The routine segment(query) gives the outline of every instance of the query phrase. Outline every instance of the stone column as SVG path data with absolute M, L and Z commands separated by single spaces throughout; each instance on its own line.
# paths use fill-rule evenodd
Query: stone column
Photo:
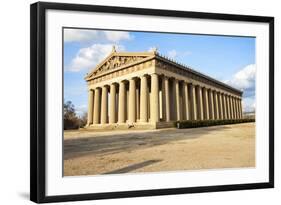
M 151 101 L 150 111 L 151 121 L 154 122 L 159 122 L 159 84 L 158 75 L 154 73 L 155 74 L 151 74 L 151 96 L 150 103 Z
M 214 103 L 213 92 L 210 88 L 208 91 L 209 105 L 209 112 L 210 110 L 209 114 L 209 118 L 211 119 L 215 119 L 214 114 Z
M 190 104 L 191 110 L 190 108 L 191 114 L 191 119 L 193 120 L 197 120 L 197 108 L 196 97 L 196 93 L 195 86 L 192 84 L 190 84 L 190 100 L 191 106 Z
M 94 95 L 94 113 L 93 124 L 99 124 L 100 122 L 100 88 L 95 88 Z
M 108 110 L 108 106 L 107 102 L 108 98 L 108 90 L 107 86 L 103 86 L 102 88 L 102 92 L 101 107 L 101 124 L 106 124 L 107 122 Z
M 141 77 L 141 81 L 140 96 L 140 121 L 143 122 L 147 122 L 148 120 L 148 91 L 147 76 L 145 75 Z
M 236 113 L 237 119 L 240 119 L 240 114 L 239 107 L 239 103 L 238 105 L 239 99 L 237 98 L 235 98 L 236 108 Z
M 240 99 L 238 97 L 237 99 L 237 103 L 238 115 L 238 119 L 242 119 L 241 118 L 240 106 L 239 103 Z
M 234 114 L 235 119 L 239 119 L 238 118 L 237 108 L 236 97 L 233 97 L 234 109 L 235 116 Z
M 218 99 L 217 92 L 215 91 L 213 91 L 214 99 L 214 117 L 215 119 L 219 119 L 219 112 Z
M 232 100 L 232 96 L 229 96 L 230 108 L 230 119 L 233 119 L 234 118 L 233 113 L 233 107 Z
M 235 119 L 235 106 L 234 101 L 232 95 L 230 99 L 231 100 L 232 110 L 232 119 Z
M 228 108 L 227 106 L 228 112 L 228 119 L 231 119 L 231 115 L 230 102 L 230 98 L 228 94 L 227 97 L 227 104 Z
M 239 99 L 237 98 L 235 98 L 236 108 L 236 113 L 237 119 L 240 119 L 239 104 L 238 103 Z
M 228 119 L 227 108 L 226 102 L 226 98 L 225 94 L 222 94 L 223 107 L 224 113 L 224 119 Z
M 116 84 L 114 83 L 110 85 L 110 104 L 109 111 L 110 109 L 109 114 L 109 123 L 116 123 Z
M 137 83 L 136 88 L 136 122 L 139 118 L 140 120 L 140 89 Z
M 243 110 L 242 101 L 242 97 L 239 102 L 241 114 L 241 118 L 243 118 Z
M 235 96 L 234 100 L 235 108 L 235 118 L 238 119 L 239 119 L 239 115 L 238 111 L 237 100 Z
M 170 101 L 169 84 L 169 80 L 165 75 L 162 80 L 164 83 L 162 85 L 162 91 L 163 97 L 162 95 L 163 103 L 163 108 L 164 118 L 168 123 L 171 119 L 170 114 Z
M 129 120 L 129 88 L 127 88 L 127 83 L 126 86 L 126 94 L 125 109 L 125 122 L 128 122 Z
M 132 78 L 131 80 L 130 78 L 129 85 L 129 115 L 128 119 L 129 123 L 132 123 L 136 121 L 136 83 L 134 78 Z
M 228 112 L 227 116 L 228 114 L 228 119 L 231 119 L 231 113 L 230 106 L 230 102 L 229 95 L 226 95 L 227 105 L 227 114 Z
M 204 119 L 209 120 L 209 103 L 208 96 L 208 92 L 207 88 L 203 88 L 203 105 L 204 115 Z
M 232 105 L 233 115 L 233 119 L 236 119 L 235 106 L 234 96 L 233 98 L 232 96 Z
M 163 74 L 161 77 L 161 104 L 160 108 L 162 115 L 162 120 L 165 121 L 166 121 L 166 107 L 165 92 L 165 77 Z
M 237 102 L 238 114 L 238 118 L 241 119 L 241 114 L 240 107 L 240 103 L 239 105 L 240 100 L 241 99 L 237 98 Z
M 176 110 L 176 120 L 181 120 L 182 118 L 182 113 L 180 103 L 180 93 L 179 82 L 176 78 L 175 80 L 175 84 L 176 104 L 175 103 L 176 107 L 175 106 Z
M 123 81 L 121 81 L 119 85 L 119 94 L 118 101 L 119 99 L 118 106 L 118 123 L 124 123 L 125 121 L 125 109 L 126 93 L 126 89 L 125 82 Z
M 224 119 L 223 108 L 222 98 L 222 94 L 220 93 L 218 93 L 218 98 L 219 112 L 219 119 Z
M 172 79 L 172 85 L 171 100 L 171 116 L 172 120 L 175 120 L 173 121 L 177 120 L 177 108 L 176 93 L 176 79 Z
M 239 98 L 236 99 L 237 109 L 238 115 L 238 119 L 240 119 L 240 113 L 239 102 Z
M 184 120 L 189 120 L 189 108 L 188 93 L 189 93 L 188 90 L 188 84 L 185 82 L 183 82 L 183 108 Z
M 202 120 L 204 119 L 203 114 L 203 109 L 202 94 L 202 87 L 198 85 L 197 87 L 196 85 L 196 89 L 197 103 L 197 108 L 198 114 L 197 112 L 198 118 L 198 120 Z
M 89 90 L 88 93 L 88 116 L 87 125 L 89 125 L 93 123 L 93 109 L 94 105 L 93 102 L 94 98 L 94 94 L 93 90 Z

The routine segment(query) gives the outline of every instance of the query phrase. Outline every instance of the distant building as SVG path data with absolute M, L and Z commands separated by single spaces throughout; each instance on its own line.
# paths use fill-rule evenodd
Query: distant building
M 243 114 L 243 118 L 250 119 L 255 119 L 255 112 L 244 112 Z
M 152 129 L 172 126 L 174 121 L 181 120 L 225 119 L 235 119 L 242 118 L 242 92 L 230 86 L 196 71 L 184 65 L 180 64 L 158 54 L 156 50 L 149 52 L 116 52 L 114 47 L 112 53 L 99 64 L 85 78 L 88 85 L 88 128 L 99 128 L 103 129 L 126 128 L 133 127 L 140 128 L 148 128 Z

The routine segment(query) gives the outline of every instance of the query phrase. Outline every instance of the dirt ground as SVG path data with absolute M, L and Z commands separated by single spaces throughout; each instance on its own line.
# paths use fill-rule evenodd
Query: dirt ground
M 187 129 L 165 129 L 149 131 L 139 131 L 141 130 L 125 131 L 96 132 L 90 131 L 64 131 L 64 176 L 86 175 L 107 174 L 116 174 L 132 172 L 148 172 L 171 171 L 189 170 L 210 169 L 224 168 L 251 167 L 255 167 L 255 123 L 242 123 L 244 124 L 227 125 L 201 128 Z

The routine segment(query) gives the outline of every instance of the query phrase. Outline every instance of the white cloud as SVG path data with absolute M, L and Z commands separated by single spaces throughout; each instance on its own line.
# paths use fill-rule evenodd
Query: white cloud
M 113 42 L 117 43 L 118 42 L 122 40 L 128 40 L 132 39 L 132 37 L 129 32 L 119 31 L 106 31 L 92 30 L 72 29 L 65 29 L 64 32 L 64 41 L 67 42 L 92 42 L 96 41 Z
M 153 46 L 149 48 L 148 51 L 149 52 L 151 52 L 157 50 L 157 47 L 155 46 Z
M 80 105 L 76 107 L 75 106 L 75 111 L 78 116 L 82 117 L 84 113 L 87 113 L 87 107 L 88 109 L 87 105 L 83 104 L 81 105 Z
M 130 32 L 118 31 L 104 31 L 104 33 L 106 37 L 106 39 L 112 42 L 118 42 L 122 40 L 130 40 L 132 38 L 130 34 L 128 33 Z
M 88 30 L 70 29 L 65 29 L 64 32 L 64 41 L 67 42 L 80 42 L 92 40 L 97 39 L 99 35 L 99 32 L 95 30 Z
M 190 51 L 186 51 L 181 54 L 181 55 L 185 56 L 190 55 L 193 53 Z
M 225 81 L 225 83 L 242 91 L 243 91 L 243 101 L 242 99 L 243 107 L 243 111 L 246 112 L 250 112 L 255 111 L 255 88 L 256 70 L 256 66 L 255 64 L 251 64 L 246 66 L 234 74 L 233 78 L 230 80 Z
M 183 51 L 185 52 L 174 50 L 176 49 L 173 49 L 167 52 L 168 57 L 174 59 L 178 57 L 184 57 L 189 55 L 192 53 L 189 51 Z
M 243 112 L 254 112 L 255 110 L 255 103 L 256 105 L 255 100 L 255 98 L 251 97 L 247 98 L 243 98 L 242 103 Z
M 90 69 L 97 65 L 99 63 L 110 54 L 112 50 L 113 44 L 93 44 L 92 46 L 84 48 L 82 48 L 78 51 L 76 55 L 72 60 L 69 66 L 68 65 L 65 70 L 73 72 L 78 72 L 82 70 Z M 124 50 L 124 46 L 120 45 L 115 46 L 117 47 L 116 49 L 120 51 Z
M 65 85 L 64 94 L 65 99 L 72 99 L 76 97 L 81 96 L 83 94 L 87 93 L 87 86 L 86 82 L 82 79 L 80 80 L 83 80 L 83 83 L 79 84 L 75 83 L 76 84 L 68 84 L 66 87 Z
M 232 80 L 226 82 L 229 84 L 243 91 L 252 90 L 252 88 L 255 88 L 255 84 L 256 68 L 255 64 L 252 64 L 248 65 L 239 71 L 235 74 Z
M 174 49 L 167 52 L 169 58 L 170 58 L 174 59 L 178 54 L 176 50 Z

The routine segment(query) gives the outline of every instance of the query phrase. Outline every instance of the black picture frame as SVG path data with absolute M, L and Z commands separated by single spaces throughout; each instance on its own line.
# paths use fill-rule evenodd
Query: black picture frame
M 225 14 L 181 11 L 138 8 L 118 7 L 91 5 L 56 3 L 39 2 L 30 5 L 30 199 L 35 202 L 39 203 L 84 200 L 91 200 L 115 198 L 148 196 L 193 193 L 252 189 L 269 188 L 274 188 L 274 17 L 257 16 Z M 225 20 L 268 23 L 269 27 L 269 106 L 269 181 L 261 183 L 235 184 L 212 186 L 161 189 L 102 193 L 76 194 L 72 195 L 46 196 L 46 183 L 45 179 L 46 173 L 45 149 L 46 133 L 45 123 L 46 109 L 45 110 L 46 103 L 45 90 L 46 86 L 45 81 L 45 60 L 45 38 L 46 32 L 45 28 L 46 22 L 46 9 L 74 11 L 121 13 L 121 14 L 162 16 L 187 18 Z

